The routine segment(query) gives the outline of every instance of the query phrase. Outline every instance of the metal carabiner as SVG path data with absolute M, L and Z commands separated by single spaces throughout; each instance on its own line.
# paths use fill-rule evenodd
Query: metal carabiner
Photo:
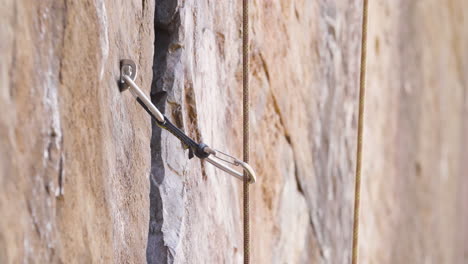
M 254 170 L 249 164 L 242 161 L 232 156 L 218 150 L 213 150 L 212 157 L 208 156 L 205 160 L 213 165 L 218 168 L 224 171 L 241 180 L 243 180 L 245 175 L 249 176 L 248 182 L 251 184 L 256 182 L 256 175 Z M 216 160 L 219 160 L 230 164 L 234 166 L 241 166 L 246 173 L 246 175 L 225 165 Z M 233 160 L 232 161 L 226 160 L 228 159 L 221 158 L 219 154 L 221 154 Z
M 207 146 L 202 149 L 207 155 L 207 157 L 202 159 L 210 163 L 216 167 L 241 180 L 243 180 L 245 175 L 249 177 L 248 182 L 252 184 L 256 182 L 256 174 L 252 167 L 248 164 L 232 156 L 218 150 L 216 150 Z M 150 115 L 163 124 L 167 118 L 157 109 L 151 101 L 137 85 L 134 81 L 136 78 L 137 73 L 136 64 L 131 60 L 121 60 L 120 90 L 122 92 L 129 88 L 132 95 L 138 100 L 143 103 Z M 240 172 L 222 163 L 223 162 L 230 164 L 234 166 L 238 166 L 242 167 L 245 173 Z

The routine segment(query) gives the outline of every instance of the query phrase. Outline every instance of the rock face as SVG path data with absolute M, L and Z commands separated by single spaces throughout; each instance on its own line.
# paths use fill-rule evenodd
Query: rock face
M 121 95 L 117 86 L 119 75 L 119 59 L 132 58 L 138 63 L 140 70 L 138 81 L 149 93 L 154 37 L 154 1 L 116 3 L 112 1 L 3 1 L 1 12 L 1 34 L 0 99 L 2 111 L 0 119 L 0 216 L 0 263 L 65 263 L 69 262 L 98 263 L 144 263 L 149 216 L 149 196 L 148 174 L 150 166 L 150 122 L 128 93 Z
M 120 93 L 117 86 L 120 59 L 131 58 L 138 64 L 139 73 L 136 82 L 171 121 L 193 138 L 240 158 L 242 149 L 241 1 L 177 0 L 150 1 L 67 0 L 21 1 L 7 0 L 1 10 L 0 128 L 0 263 L 110 263 L 242 263 L 242 182 L 196 158 L 188 160 L 188 152 L 174 136 L 155 125 L 128 92 Z M 257 183 L 251 186 L 251 263 L 350 263 L 361 23 L 361 1 L 296 1 L 251 1 L 250 11 L 251 91 L 251 163 L 258 173 Z M 462 202 L 467 199 L 468 187 L 467 122 L 468 24 L 462 13 L 468 6 L 463 0 L 410 2 L 412 1 L 370 1 L 368 79 L 365 126 L 360 263 L 465 263 L 468 250 L 466 246 L 468 216 Z
M 468 104 L 468 22 L 463 12 L 468 6 L 468 1 L 403 1 L 380 1 L 370 5 L 369 59 L 369 70 L 364 149 L 364 172 L 361 253 L 363 263 L 468 263 L 467 225 L 468 171 L 468 140 Z
M 253 164 L 259 176 L 259 182 L 252 186 L 252 258 L 254 262 L 296 263 L 322 260 L 331 263 L 344 263 L 349 257 L 355 128 L 354 121 L 356 102 L 360 32 L 360 4 L 336 6 L 332 4 L 300 2 L 295 4 L 264 2 L 252 2 L 251 69 L 252 73 L 251 128 Z M 161 109 L 193 138 L 200 139 L 214 147 L 240 157 L 242 149 L 241 86 L 241 5 L 206 1 L 164 1 L 156 6 L 156 45 L 152 97 Z M 204 263 L 240 263 L 242 258 L 241 182 L 198 160 L 189 160 L 180 143 L 171 134 L 154 127 L 152 143 L 152 162 L 151 225 L 148 246 L 148 259 L 154 263 L 165 261 Z

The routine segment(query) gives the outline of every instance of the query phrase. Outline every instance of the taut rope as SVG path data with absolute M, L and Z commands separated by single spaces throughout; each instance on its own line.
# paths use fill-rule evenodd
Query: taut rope
M 249 9 L 248 0 L 243 0 L 242 9 L 243 13 L 242 21 L 243 20 L 242 48 L 243 76 L 243 159 L 247 164 L 249 161 L 249 50 L 248 46 L 249 38 L 249 22 L 248 13 Z M 244 217 L 243 221 L 244 241 L 244 264 L 248 264 L 250 261 L 250 239 L 249 216 L 249 184 L 248 177 L 244 176 L 243 187 L 243 211 Z
M 362 162 L 362 152 L 363 132 L 364 112 L 366 77 L 366 68 L 367 46 L 367 31 L 368 9 L 368 0 L 363 0 L 362 28 L 361 47 L 361 55 L 360 76 L 358 120 L 357 143 L 356 159 L 355 186 L 354 213 L 352 252 L 352 264 L 357 264 L 358 260 L 358 252 L 359 246 L 358 242 L 359 236 L 359 223 L 360 201 L 361 174 Z

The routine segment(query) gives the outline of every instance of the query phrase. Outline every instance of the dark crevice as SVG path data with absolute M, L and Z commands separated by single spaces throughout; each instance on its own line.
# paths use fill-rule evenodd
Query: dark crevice
M 169 52 L 174 43 L 178 43 L 178 30 L 180 26 L 180 19 L 178 9 L 179 4 L 178 0 L 163 0 L 156 2 L 154 27 L 155 33 L 153 71 L 153 78 L 151 86 L 151 100 L 160 111 L 164 114 L 166 111 L 166 100 L 174 85 L 175 73 L 172 61 L 179 61 L 180 57 L 180 52 Z M 153 120 L 152 123 L 151 152 L 150 196 L 150 216 L 147 247 L 146 254 L 148 263 L 172 263 L 174 257 L 164 240 L 164 235 L 162 231 L 163 221 L 163 211 L 164 207 L 160 189 L 159 189 L 164 180 L 165 174 L 165 170 L 161 154 L 161 130 Z
M 64 0 L 63 5 L 63 12 L 64 14 L 62 20 L 62 35 L 63 37 L 61 41 L 60 48 L 59 67 L 58 74 L 59 84 L 63 86 L 63 61 L 65 57 L 64 52 L 65 54 L 65 43 L 66 45 L 65 37 L 67 33 L 68 19 L 68 2 Z
M 313 236 L 316 239 L 318 239 L 318 235 L 317 228 L 315 225 L 313 219 L 312 221 L 312 217 L 310 217 L 310 221 L 309 221 L 311 228 Z M 318 241 L 317 240 L 317 245 L 320 257 L 323 260 L 325 256 L 324 254 L 324 250 L 322 244 Z
M 298 192 L 303 196 L 305 197 L 304 191 L 302 185 L 301 186 L 301 181 L 299 177 L 299 174 L 297 162 L 295 159 L 295 155 L 293 155 L 294 159 L 294 173 L 296 181 L 297 187 Z M 292 150 L 293 152 L 294 154 L 294 150 Z M 292 149 L 292 146 L 291 147 Z
M 193 84 L 191 81 L 186 81 L 185 84 L 184 94 L 185 100 L 185 105 L 189 122 L 189 127 L 188 131 L 192 131 L 191 136 L 194 140 L 198 142 L 202 142 L 201 130 L 199 130 L 198 119 L 197 108 L 194 91 Z M 208 177 L 206 173 L 205 166 L 204 162 L 200 161 L 202 177 L 203 180 L 207 180 Z
M 12 54 L 12 59 L 11 64 L 9 68 L 10 83 L 9 84 L 9 94 L 10 98 L 14 98 L 15 96 L 16 69 L 17 57 L 17 38 L 15 34 L 13 37 L 13 42 L 12 51 L 11 56 Z M 17 4 L 18 3 L 14 2 L 13 7 L 13 20 L 14 22 L 12 27 L 15 32 L 18 25 L 18 17 Z
M 261 52 L 260 51 L 259 55 L 265 75 L 267 79 L 269 85 L 271 82 L 270 77 L 270 73 L 268 67 L 268 66 Z
M 58 181 L 58 185 L 59 191 L 57 196 L 59 196 L 63 195 L 63 184 L 64 164 L 63 164 L 64 159 L 63 152 L 62 154 L 59 161 Z
M 301 183 L 296 156 L 290 134 L 288 132 L 282 116 L 280 108 L 276 98 L 272 93 L 273 105 L 276 114 L 278 115 L 280 123 L 281 126 L 283 131 L 283 135 L 293 154 L 294 168 L 294 174 L 297 186 L 297 189 L 300 194 L 306 199 L 303 187 Z M 264 66 L 266 72 L 268 70 L 265 68 L 266 64 Z
M 278 115 L 281 127 L 283 128 L 284 136 L 287 142 L 291 147 L 291 149 L 293 149 L 292 145 L 291 138 L 286 128 L 287 127 L 284 121 L 284 119 L 281 113 L 281 111 L 277 100 L 273 93 L 272 92 L 273 105 L 275 112 Z
M 304 191 L 304 187 L 300 178 L 300 174 L 298 169 L 298 165 L 295 152 L 294 147 L 283 120 L 280 108 L 278 103 L 274 95 L 272 95 L 274 108 L 275 112 L 279 117 L 280 123 L 283 129 L 283 135 L 289 146 L 293 154 L 294 170 L 294 176 L 296 181 L 296 185 L 298 193 L 307 201 L 307 199 Z M 317 228 L 313 220 L 312 216 L 312 212 L 310 210 L 309 215 L 309 223 L 311 227 L 312 234 L 315 239 L 318 239 L 318 235 Z M 324 257 L 324 250 L 322 244 L 317 240 L 317 244 L 319 256 L 323 261 Z

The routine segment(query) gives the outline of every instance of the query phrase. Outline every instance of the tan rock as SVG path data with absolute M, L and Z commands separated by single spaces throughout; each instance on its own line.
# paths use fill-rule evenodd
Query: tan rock
M 0 110 L 0 263 L 145 263 L 241 263 L 243 255 L 242 220 L 242 182 L 196 158 L 190 159 L 179 140 L 153 123 L 128 92 L 120 93 L 117 86 L 120 59 L 129 58 L 137 62 L 139 73 L 136 82 L 170 120 L 194 139 L 238 157 L 242 157 L 241 1 L 157 1 L 18 1 L 6 0 L 0 9 Z M 350 263 L 361 22 L 361 1 L 252 1 L 250 8 L 251 125 L 251 164 L 258 173 L 257 183 L 251 186 L 251 263 Z M 360 263 L 466 263 L 466 201 L 467 127 L 467 34 L 463 11 L 468 7 L 463 0 L 433 1 L 399 1 L 370 1 L 368 80 L 366 105 L 360 251 Z
M 149 141 L 149 120 L 129 95 L 121 95 L 116 84 L 119 77 L 119 60 L 125 57 L 132 57 L 139 63 L 142 78 L 138 80 L 149 91 L 154 33 L 153 28 L 154 3 L 149 1 L 117 4 L 113 1 L 5 1 L 1 9 L 1 96 L 2 114 L 0 120 L 0 174 L 1 188 L 0 211 L 3 219 L 0 223 L 0 263 L 113 262 L 144 262 L 148 216 L 148 173 L 150 164 Z

